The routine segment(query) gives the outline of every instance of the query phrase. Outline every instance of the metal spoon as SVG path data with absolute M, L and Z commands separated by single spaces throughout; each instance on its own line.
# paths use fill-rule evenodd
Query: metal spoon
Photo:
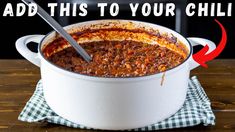
M 37 11 L 38 15 L 42 18 L 55 30 L 65 39 L 70 43 L 70 45 L 74 47 L 75 49 L 83 58 L 85 60 L 88 62 L 90 62 L 92 59 L 84 49 L 70 36 L 72 35 L 70 35 L 60 26 L 58 22 L 57 22 L 42 8 L 33 0 L 21 0 L 26 4 L 34 3 L 36 4 L 38 9 Z

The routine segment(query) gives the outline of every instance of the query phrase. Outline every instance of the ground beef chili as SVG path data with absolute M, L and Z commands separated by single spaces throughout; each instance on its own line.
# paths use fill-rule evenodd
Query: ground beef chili
M 68 47 L 49 56 L 47 59 L 54 64 L 67 70 L 82 74 L 94 76 L 107 77 L 134 77 L 154 74 L 156 73 L 163 72 L 180 64 L 186 59 L 181 55 L 167 48 L 156 45 L 146 44 L 141 42 L 129 41 L 98 41 L 96 42 L 88 42 L 80 44 L 89 54 L 92 58 L 92 61 L 88 63 L 81 58 L 78 54 L 72 47 Z M 57 43 L 59 42 L 57 39 Z

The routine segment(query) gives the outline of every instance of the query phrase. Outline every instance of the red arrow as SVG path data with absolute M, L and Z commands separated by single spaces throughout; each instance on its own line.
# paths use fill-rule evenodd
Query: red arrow
M 215 20 L 219 25 L 222 31 L 222 37 L 219 44 L 218 43 L 217 48 L 210 53 L 206 54 L 209 49 L 209 46 L 207 45 L 202 49 L 198 52 L 194 54 L 193 55 L 193 59 L 202 66 L 206 68 L 208 68 L 207 64 L 204 64 L 208 61 L 212 60 L 218 56 L 223 50 L 224 49 L 227 42 L 227 34 L 225 29 L 221 23 L 217 20 L 215 18 Z

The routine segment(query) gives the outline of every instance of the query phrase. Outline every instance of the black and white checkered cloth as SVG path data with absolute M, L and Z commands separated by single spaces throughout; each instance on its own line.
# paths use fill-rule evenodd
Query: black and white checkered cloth
M 151 125 L 141 128 L 133 129 L 136 130 L 143 131 L 154 130 L 167 129 L 184 127 L 193 126 L 200 124 L 203 124 L 204 126 L 213 125 L 215 124 L 215 117 L 211 109 L 210 102 L 205 92 L 196 77 L 194 75 L 189 81 L 189 86 L 187 94 L 186 100 L 183 106 L 179 111 L 169 118 Z M 26 105 L 20 114 L 18 118 L 19 120 L 29 122 L 47 122 L 51 123 L 58 124 L 70 127 L 86 129 L 92 129 L 69 121 L 59 116 L 51 110 L 44 99 L 42 82 L 40 80 L 37 85 L 36 89 L 33 95 L 27 103 Z

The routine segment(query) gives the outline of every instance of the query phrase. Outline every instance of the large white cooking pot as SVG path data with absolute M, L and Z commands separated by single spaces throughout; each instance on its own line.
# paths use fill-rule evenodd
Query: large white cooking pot
M 174 35 L 177 39 L 181 41 L 189 51 L 186 59 L 183 63 L 176 67 L 168 70 L 164 73 L 160 73 L 141 77 L 115 78 L 94 77 L 71 72 L 58 67 L 46 60 L 42 52 L 42 48 L 58 36 L 54 31 L 45 36 L 43 35 L 31 35 L 23 37 L 17 40 L 16 47 L 21 55 L 41 69 L 41 76 L 43 84 L 44 95 L 48 104 L 55 113 L 68 120 L 85 126 L 98 129 L 117 130 L 129 129 L 143 127 L 163 120 L 169 117 L 178 111 L 182 106 L 185 101 L 190 70 L 200 65 L 192 59 L 192 46 L 198 45 L 209 46 L 209 53 L 215 48 L 215 44 L 209 40 L 198 38 L 186 38 L 174 31 L 165 27 L 140 21 L 120 20 L 94 20 L 96 21 L 91 21 L 74 24 L 64 28 L 70 33 L 87 29 L 118 27 L 134 29 L 140 27 L 146 29 L 157 30 L 161 33 L 166 33 Z M 31 52 L 27 47 L 28 42 L 35 42 L 39 43 L 38 49 L 38 53 Z M 93 40 L 82 39 L 79 41 L 92 41 L 100 39 L 99 36 L 94 36 Z M 117 34 L 116 37 L 111 39 L 128 39 Z

